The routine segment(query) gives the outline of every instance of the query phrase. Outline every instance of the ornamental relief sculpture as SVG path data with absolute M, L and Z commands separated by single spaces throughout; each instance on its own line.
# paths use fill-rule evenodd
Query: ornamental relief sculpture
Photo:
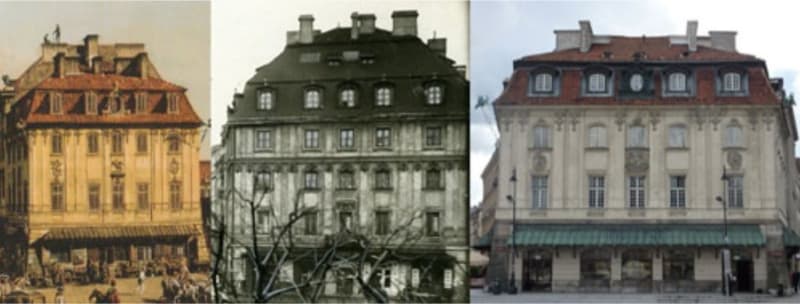
M 727 151 L 726 157 L 727 163 L 729 167 L 733 170 L 737 171 L 741 169 L 742 167 L 743 158 L 742 154 L 738 151 L 737 150 Z
M 625 165 L 626 171 L 631 172 L 646 172 L 649 168 L 649 149 L 642 149 L 630 148 L 626 150 L 625 161 Z
M 542 173 L 546 171 L 547 171 L 548 167 L 547 158 L 542 151 L 535 151 L 531 159 L 531 168 L 533 172 L 538 173 Z

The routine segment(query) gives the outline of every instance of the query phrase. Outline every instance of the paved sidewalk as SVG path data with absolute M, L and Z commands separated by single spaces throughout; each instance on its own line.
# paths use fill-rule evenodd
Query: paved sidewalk
M 494 295 L 478 289 L 471 289 L 471 303 L 796 303 L 800 302 L 800 295 L 790 295 L 783 297 L 778 297 L 766 294 L 742 293 L 736 294 L 732 297 L 725 297 L 719 294 L 705 293 L 687 293 L 683 294 L 675 293 L 649 294 L 620 294 L 598 293 L 522 293 L 515 295 L 502 294 Z

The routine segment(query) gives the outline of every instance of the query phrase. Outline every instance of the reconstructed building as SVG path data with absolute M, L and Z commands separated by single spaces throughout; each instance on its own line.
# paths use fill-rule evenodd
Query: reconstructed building
M 8 81 L 3 100 L 0 176 L 0 224 L 6 233 L 2 239 L 4 269 L 18 273 L 39 271 L 53 263 L 62 263 L 67 270 L 84 269 L 87 263 L 116 265 L 118 269 L 136 269 L 145 262 L 188 258 L 191 265 L 208 263 L 208 255 L 202 231 L 199 157 L 201 121 L 186 96 L 186 89 L 162 79 L 146 52 L 143 44 L 100 44 L 98 35 L 87 35 L 82 44 L 42 43 L 42 55 L 19 77 Z
M 734 31 L 711 31 L 708 36 L 698 36 L 696 22 L 688 22 L 686 35 L 625 37 L 593 34 L 589 21 L 581 21 L 578 30 L 556 30 L 556 48 L 552 52 L 527 56 L 514 61 L 514 70 L 494 105 L 501 136 L 496 162 L 490 162 L 487 173 L 497 169 L 497 189 L 484 189 L 495 198 L 484 198 L 484 204 L 496 204 L 492 240 L 482 245 L 489 246 L 492 261 L 488 279 L 508 283 L 513 269 L 516 286 L 525 291 L 597 291 L 632 292 L 715 291 L 721 288 L 721 249 L 728 246 L 732 252 L 731 267 L 738 291 L 756 291 L 788 286 L 787 264 L 797 250 L 798 225 L 795 154 L 796 128 L 790 99 L 785 98 L 781 79 L 771 79 L 764 60 L 737 51 Z M 513 248 L 519 255 L 511 261 Z
M 313 208 L 311 215 L 304 217 L 295 229 L 297 246 L 310 250 L 321 250 L 334 236 L 357 235 L 376 242 L 389 241 L 394 260 L 377 268 L 374 283 L 392 297 L 411 292 L 433 296 L 442 301 L 467 301 L 466 262 L 468 240 L 467 157 L 468 84 L 462 68 L 446 57 L 446 40 L 442 38 L 429 39 L 427 45 L 417 37 L 417 11 L 397 11 L 392 14 L 394 29 L 386 30 L 375 27 L 375 15 L 353 13 L 351 26 L 321 32 L 313 28 L 313 16 L 301 15 L 299 31 L 288 32 L 285 50 L 268 64 L 260 67 L 247 83 L 243 93 L 235 95 L 223 133 L 224 164 L 214 164 L 215 170 L 223 170 L 224 190 L 216 190 L 224 200 L 214 203 L 225 217 L 226 227 L 246 241 L 252 231 L 249 210 L 240 197 L 264 197 L 257 211 L 257 234 L 263 237 L 266 248 L 269 234 L 288 222 L 289 214 L 298 208 Z M 362 293 L 354 280 L 357 273 L 337 272 L 337 281 L 325 284 L 325 295 L 347 298 Z M 252 273 L 240 253 L 228 254 L 231 279 L 250 284 Z M 301 261 L 295 261 L 288 268 L 296 279 L 312 270 Z M 399 231 L 417 234 L 416 239 L 399 242 L 391 239 Z

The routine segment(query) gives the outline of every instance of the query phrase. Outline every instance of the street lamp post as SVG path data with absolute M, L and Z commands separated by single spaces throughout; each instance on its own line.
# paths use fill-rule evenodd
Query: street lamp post
M 723 205 L 724 242 L 724 247 L 722 250 L 722 279 L 723 285 L 722 287 L 723 295 L 728 296 L 732 296 L 732 292 L 730 283 L 731 275 L 731 267 L 730 258 L 729 241 L 727 219 L 727 200 L 721 196 L 717 196 L 715 199 Z M 723 196 L 725 196 L 726 188 L 729 179 L 726 172 L 726 169 L 723 165 L 723 174 L 721 178 L 723 182 Z
M 510 281 L 507 292 L 510 294 L 517 294 L 517 288 L 515 284 L 515 259 L 517 255 L 516 250 L 516 240 L 515 236 L 516 230 L 516 195 L 517 197 L 516 184 L 517 180 L 516 175 L 516 168 L 514 168 L 510 180 L 512 184 L 513 196 L 508 194 L 507 198 L 512 205 L 512 231 L 511 235 L 512 241 L 511 268 L 511 274 Z

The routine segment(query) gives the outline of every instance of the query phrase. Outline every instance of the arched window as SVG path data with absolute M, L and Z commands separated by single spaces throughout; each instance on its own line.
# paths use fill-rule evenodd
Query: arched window
M 352 108 L 356 106 L 357 100 L 357 96 L 355 88 L 351 87 L 345 87 L 340 90 L 339 95 L 339 102 L 340 106 L 348 108 Z
M 304 104 L 305 109 L 319 109 L 321 105 L 321 90 L 316 88 L 312 88 L 305 91 Z
M 727 72 L 723 74 L 723 91 L 728 92 L 737 92 L 742 91 L 742 80 L 741 74 L 734 72 Z
M 687 128 L 682 125 L 674 125 L 669 127 L 668 136 L 668 147 L 677 148 L 683 148 L 687 147 Z
M 438 105 L 442 103 L 443 99 L 443 93 L 444 89 L 443 89 L 442 85 L 438 84 L 428 86 L 425 90 L 426 104 L 431 105 Z
M 380 86 L 375 89 L 375 106 L 392 106 L 392 99 L 393 95 L 392 88 L 388 86 Z
M 601 93 L 606 91 L 606 75 L 599 73 L 594 73 L 589 76 L 588 87 L 588 92 L 595 93 Z
M 603 148 L 607 147 L 607 134 L 605 126 L 600 125 L 591 126 L 588 130 L 588 146 L 591 148 Z
M 535 92 L 542 93 L 553 92 L 553 75 L 548 73 L 539 73 L 534 75 L 534 84 L 533 91 Z
M 687 75 L 683 72 L 671 72 L 668 77 L 668 90 L 672 92 L 687 92 Z
M 724 147 L 743 147 L 744 143 L 743 136 L 743 132 L 741 127 L 737 125 L 730 125 L 726 127 L 724 135 Z
M 258 96 L 257 109 L 260 110 L 270 110 L 273 108 L 274 102 L 274 92 L 271 90 L 265 89 L 258 91 Z
M 643 126 L 630 126 L 628 129 L 627 138 L 628 142 L 627 143 L 627 147 L 638 148 L 643 148 L 647 147 L 647 129 Z

